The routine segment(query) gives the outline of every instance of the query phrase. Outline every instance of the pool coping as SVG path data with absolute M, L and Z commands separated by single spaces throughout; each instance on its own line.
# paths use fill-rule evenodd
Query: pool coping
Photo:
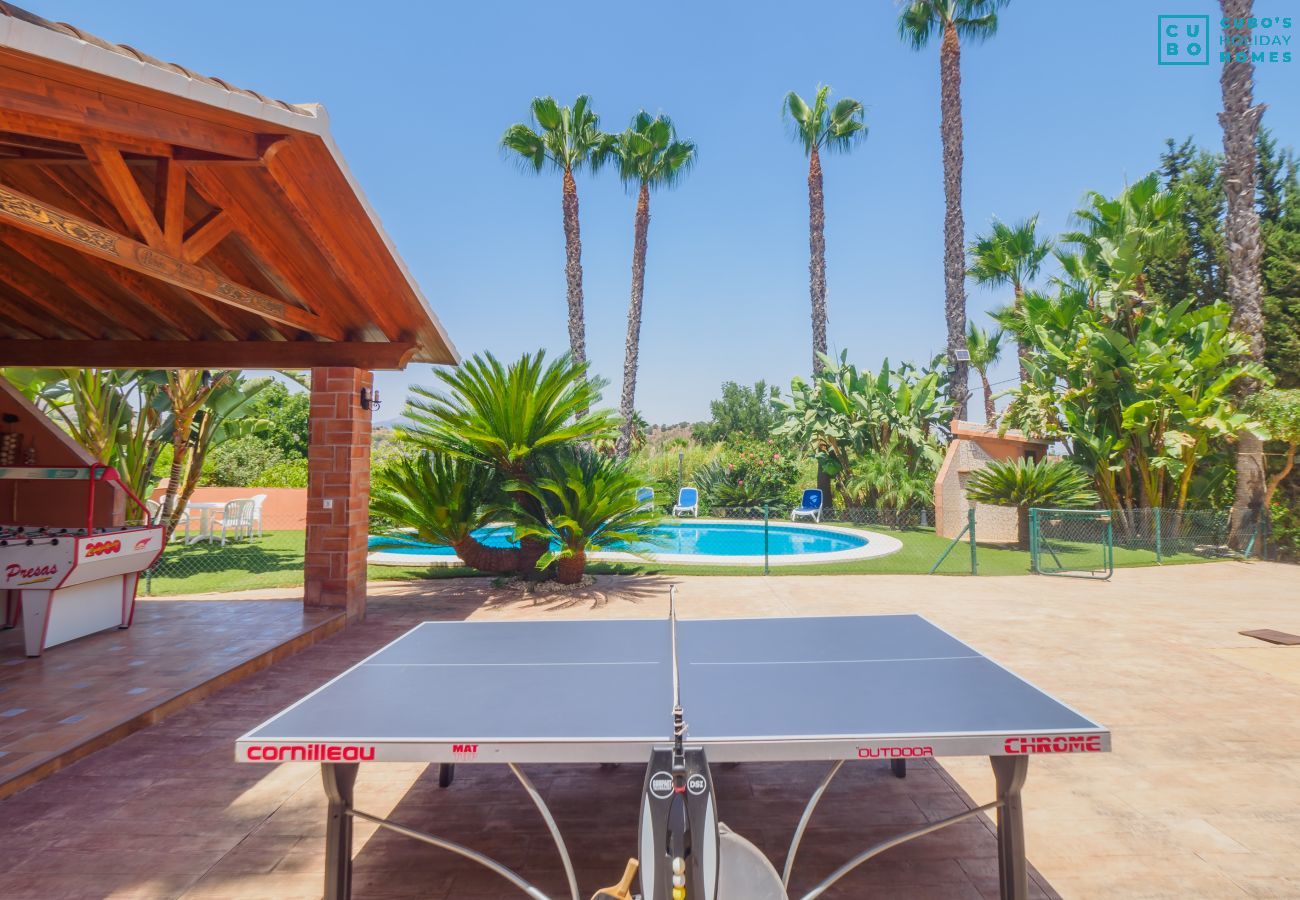
M 877 558 L 897 552 L 904 545 L 896 538 L 875 531 L 811 522 L 787 522 L 783 519 L 768 523 L 867 539 L 863 546 L 845 550 L 766 557 L 768 566 L 793 566 L 840 563 Z M 587 554 L 587 560 L 641 564 L 665 564 L 689 566 L 764 566 L 764 555 L 734 556 L 668 553 L 650 554 L 637 554 L 621 551 L 592 551 Z M 455 567 L 465 564 L 457 555 L 430 555 L 400 554 L 377 551 L 367 555 L 367 562 L 374 565 Z M 752 520 L 698 518 L 692 517 L 688 520 L 706 524 L 757 524 Z M 688 517 L 681 517 L 678 521 L 685 521 Z

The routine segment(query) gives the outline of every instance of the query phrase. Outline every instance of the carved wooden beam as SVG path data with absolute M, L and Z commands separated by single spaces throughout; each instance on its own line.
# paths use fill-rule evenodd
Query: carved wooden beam
M 72 215 L 0 184 L 0 221 L 91 255 L 222 302 L 331 340 L 342 340 L 344 335 L 341 329 L 313 314 L 228 280 L 213 272 Z

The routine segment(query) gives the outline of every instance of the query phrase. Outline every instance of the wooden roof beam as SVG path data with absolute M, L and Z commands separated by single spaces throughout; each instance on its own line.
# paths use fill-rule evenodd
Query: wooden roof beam
M 164 236 L 153 209 L 124 161 L 120 150 L 103 144 L 89 143 L 84 145 L 86 153 L 108 197 L 123 218 L 134 225 L 137 234 L 151 247 L 164 249 Z
M 307 303 L 325 298 L 312 282 L 299 261 L 292 258 L 285 245 L 292 235 L 274 230 L 268 214 L 248 209 L 213 171 L 194 169 L 191 173 L 191 179 L 195 188 L 208 203 L 223 210 L 229 217 L 243 243 L 265 261 L 300 299 Z M 360 317 L 363 311 L 346 292 L 334 290 L 335 298 L 352 315 Z M 327 272 L 332 281 L 340 278 L 339 273 Z
M 122 305 L 118 299 L 104 290 L 55 253 L 52 244 L 15 229 L 5 227 L 0 229 L 0 241 L 61 282 L 69 289 L 84 299 L 93 310 L 114 309 Z M 149 304 L 131 296 L 132 303 L 128 309 L 138 315 L 149 336 L 157 338 L 191 338 L 190 325 L 179 310 L 170 310 L 162 305 Z
M 180 248 L 180 255 L 187 262 L 194 263 L 201 259 L 235 229 L 232 217 L 225 210 L 214 210 L 211 214 L 199 222 L 184 235 Z
M 195 323 L 191 315 L 191 308 L 199 314 L 215 337 L 234 338 L 274 330 L 266 320 L 172 287 L 163 282 L 147 279 L 131 270 L 92 257 L 87 260 L 96 270 L 118 284 L 134 305 L 164 320 L 184 333 L 189 333 Z M 73 205 L 70 209 L 78 208 L 111 230 L 124 232 L 127 226 L 110 202 L 104 199 L 86 179 L 66 169 L 42 169 L 35 170 L 60 190 L 63 201 Z M 15 186 L 28 191 L 39 185 L 30 172 L 24 172 L 21 177 L 10 171 L 5 177 Z
M 28 271 L 15 264 L 13 260 L 6 260 L 0 266 L 0 283 L 7 285 L 26 300 L 32 311 L 52 321 L 74 335 L 96 338 L 113 338 L 117 339 L 139 337 L 136 332 L 94 311 L 81 309 L 82 304 L 72 302 Z
M 256 160 L 260 157 L 257 136 L 254 132 L 172 112 L 119 96 L 114 96 L 0 64 L 0 129 L 50 139 L 82 143 L 88 140 L 107 140 L 149 155 L 171 156 L 171 144 L 226 157 Z
M 350 366 L 367 369 L 400 369 L 405 367 L 417 349 L 415 344 L 406 342 L 230 341 L 174 341 L 46 340 L 0 340 L 0 358 L 10 365 L 40 367 L 131 368 L 308 368 L 326 366 Z
M 30 196 L 0 184 L 0 221 L 107 261 L 231 305 L 286 324 L 315 335 L 337 341 L 345 338 L 342 330 L 336 325 L 282 301 L 230 281 L 217 274 L 71 215 Z

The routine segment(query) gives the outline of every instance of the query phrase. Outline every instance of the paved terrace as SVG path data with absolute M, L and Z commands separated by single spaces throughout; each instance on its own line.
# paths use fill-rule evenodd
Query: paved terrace
M 1300 569 L 1268 564 L 1215 564 L 1120 571 L 1110 584 L 1045 578 L 941 578 L 878 576 L 677 579 L 682 616 L 919 612 L 1114 730 L 1114 754 L 1035 758 L 1026 787 L 1028 847 L 1036 893 L 1069 897 L 1286 897 L 1300 891 L 1300 648 L 1270 647 L 1236 633 L 1264 626 L 1300 634 Z M 636 617 L 665 615 L 667 578 L 603 579 L 589 594 L 532 604 L 477 580 L 373 586 L 369 619 L 114 745 L 0 803 L 0 896 L 11 898 L 102 897 L 272 898 L 319 897 L 323 859 L 324 804 L 316 767 L 304 763 L 262 767 L 232 763 L 234 737 L 423 618 Z M 529 801 L 501 768 L 461 766 L 450 791 L 417 766 L 362 766 L 357 805 L 489 851 L 559 897 L 564 883 L 544 829 Z M 794 889 L 806 888 L 861 846 L 883 836 L 993 798 L 987 761 L 974 759 L 913 766 L 902 783 L 877 764 L 846 767 L 820 806 L 800 856 Z M 616 880 L 634 845 L 634 821 L 642 773 L 634 766 L 529 767 L 570 841 L 584 892 Z M 996 897 L 992 828 L 976 819 L 901 847 L 862 867 L 834 897 Z M 497 877 L 435 850 L 358 823 L 355 896 L 482 899 L 509 896 Z M 818 765 L 746 766 L 718 771 L 722 817 L 779 861 L 802 804 L 823 770 Z

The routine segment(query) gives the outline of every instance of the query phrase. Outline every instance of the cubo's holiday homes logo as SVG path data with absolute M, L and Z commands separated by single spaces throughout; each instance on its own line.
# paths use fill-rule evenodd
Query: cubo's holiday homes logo
M 1263 16 L 1244 18 L 1223 17 L 1212 24 L 1209 15 L 1158 15 L 1158 64 L 1164 66 L 1209 66 L 1213 55 L 1222 63 L 1234 61 L 1262 64 L 1290 63 L 1292 59 L 1292 17 Z
M 1159 15 L 1158 20 L 1158 64 L 1172 66 L 1209 65 L 1209 15 Z

